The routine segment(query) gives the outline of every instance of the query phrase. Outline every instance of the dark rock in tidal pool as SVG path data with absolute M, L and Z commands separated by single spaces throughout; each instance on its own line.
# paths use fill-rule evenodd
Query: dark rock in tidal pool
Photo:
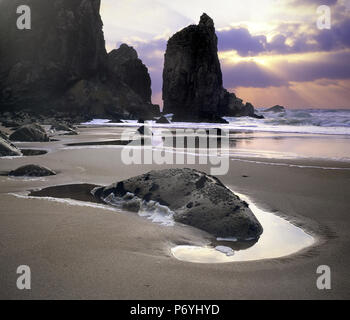
M 166 117 L 162 116 L 157 120 L 156 119 L 156 123 L 159 124 L 170 124 L 170 122 Z
M 56 172 L 48 168 L 43 166 L 36 165 L 30 164 L 32 165 L 27 165 L 20 167 L 15 170 L 14 170 L 9 173 L 9 176 L 19 176 L 38 177 L 49 176 L 56 175 Z
M 32 142 L 45 142 L 49 141 L 49 137 L 48 137 L 44 128 L 39 125 L 35 124 L 29 124 L 31 125 L 26 125 L 21 127 L 11 134 L 9 138 L 11 141 Z
M 125 197 L 135 196 L 134 201 L 141 199 L 147 202 L 151 201 L 155 201 L 161 205 L 166 206 L 173 212 L 175 221 L 182 223 L 201 229 L 210 233 L 217 237 L 234 237 L 238 239 L 243 240 L 259 237 L 264 230 L 250 209 L 247 203 L 243 201 L 230 190 L 223 185 L 217 178 L 195 170 L 186 168 L 184 169 L 170 169 L 154 171 L 122 181 L 116 183 L 106 187 L 100 187 L 96 188 L 91 192 L 99 199 L 111 204 L 115 201 L 119 201 Z
M 163 87 L 164 113 L 174 113 L 173 121 L 183 121 L 220 122 L 222 116 L 254 116 L 254 108 L 250 103 L 244 104 L 242 100 L 236 97 L 234 93 L 229 93 L 223 86 L 222 74 L 218 56 L 217 39 L 213 20 L 204 13 L 201 17 L 198 25 L 191 25 L 184 29 L 178 32 L 169 39 L 165 56 L 163 76 Z
M 9 156 L 20 156 L 22 155 L 21 151 L 6 138 L 0 137 L 0 157 Z
M 279 105 L 276 105 L 272 107 L 265 110 L 263 111 L 268 112 L 274 112 L 276 113 L 285 112 L 285 108 L 284 107 Z

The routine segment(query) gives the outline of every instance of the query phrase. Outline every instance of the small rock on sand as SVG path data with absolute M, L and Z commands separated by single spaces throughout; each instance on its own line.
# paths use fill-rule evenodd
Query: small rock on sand
M 39 177 L 56 175 L 56 172 L 46 167 L 38 165 L 34 165 L 33 164 L 29 165 L 26 165 L 18 168 L 14 170 L 9 173 L 9 176 L 20 176 Z

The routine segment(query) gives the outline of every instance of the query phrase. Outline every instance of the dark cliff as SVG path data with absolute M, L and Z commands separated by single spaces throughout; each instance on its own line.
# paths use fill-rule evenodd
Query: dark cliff
M 140 113 L 151 116 L 158 113 L 156 106 L 152 105 L 149 97 L 141 95 L 120 78 L 116 78 L 109 68 L 108 58 L 102 29 L 103 25 L 99 12 L 100 6 L 100 0 L 2 0 L 0 4 L 0 100 L 1 110 L 26 110 L 44 113 L 61 111 L 73 114 L 83 113 L 92 116 L 109 114 L 117 116 L 132 117 L 138 117 Z M 19 30 L 16 26 L 18 15 L 15 11 L 19 5 L 28 5 L 31 10 L 31 30 Z M 146 79 L 148 86 L 150 91 L 150 82 Z

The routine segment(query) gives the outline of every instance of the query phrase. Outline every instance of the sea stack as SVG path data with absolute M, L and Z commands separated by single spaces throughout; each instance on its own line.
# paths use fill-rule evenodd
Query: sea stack
M 103 30 L 103 25 L 100 15 L 100 0 L 1 0 L 0 5 L 0 103 L 3 111 L 9 110 L 14 111 L 24 110 L 32 114 L 56 114 L 60 112 L 77 117 L 83 115 L 89 118 L 102 116 L 131 118 L 141 116 L 152 119 L 154 115 L 159 115 L 159 106 L 152 105 L 150 99 L 150 78 L 145 74 L 135 73 L 135 67 L 141 63 L 134 58 L 128 65 L 123 64 L 123 70 L 129 77 L 118 77 L 115 73 L 115 67 L 118 63 L 113 59 L 114 51 L 109 57 L 106 51 Z M 31 10 L 31 30 L 23 30 L 16 28 L 17 15 L 16 10 L 19 5 L 28 5 Z M 139 90 L 138 82 L 145 83 L 143 90 Z
M 151 97 L 152 93 L 151 86 L 151 79 L 147 67 L 143 63 L 138 57 L 137 51 L 132 47 L 126 44 L 122 44 L 119 49 L 115 49 L 111 51 L 108 55 L 108 59 L 109 69 L 114 75 L 120 79 L 132 89 L 136 93 L 142 98 L 145 103 L 151 103 Z
M 223 88 L 222 74 L 218 54 L 218 50 L 217 46 L 218 40 L 215 31 L 214 22 L 205 12 L 201 17 L 198 25 L 191 25 L 173 35 L 168 42 L 165 57 L 163 76 L 163 87 L 164 113 L 174 113 L 173 121 L 204 121 L 215 122 L 219 120 L 221 116 L 254 116 L 254 109 L 247 108 L 240 99 Z

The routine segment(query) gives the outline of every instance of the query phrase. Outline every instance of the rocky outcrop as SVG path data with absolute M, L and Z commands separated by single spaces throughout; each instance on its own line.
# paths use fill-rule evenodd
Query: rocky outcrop
M 142 98 L 143 102 L 151 104 L 151 97 L 152 93 L 151 86 L 151 79 L 147 68 L 138 57 L 136 50 L 126 44 L 122 44 L 119 49 L 112 50 L 108 55 L 108 63 L 109 69 L 114 76 L 122 80 L 126 84 L 136 93 Z
M 27 110 L 34 113 L 49 114 L 60 112 L 74 116 L 78 116 L 82 114 L 86 117 L 104 116 L 132 118 L 140 110 L 147 115 L 150 107 L 150 118 L 157 108 L 151 104 L 149 98 L 146 104 L 143 98 L 121 79 L 116 78 L 113 71 L 109 71 L 109 59 L 106 51 L 101 18 L 99 13 L 100 5 L 100 0 L 54 0 L 50 1 L 42 0 L 1 0 L 0 5 L 0 101 L 3 110 Z M 18 16 L 15 11 L 19 5 L 28 5 L 31 10 L 31 30 L 20 30 L 15 26 Z M 131 69 L 131 75 L 135 69 Z
M 11 176 L 19 176 L 38 177 L 49 176 L 56 175 L 56 172 L 48 168 L 43 166 L 36 165 L 30 164 L 32 165 L 26 165 L 9 172 L 10 177 Z
M 201 17 L 198 25 L 191 25 L 172 36 L 168 42 L 165 57 L 163 76 L 163 87 L 164 113 L 174 113 L 173 121 L 202 121 L 217 122 L 221 116 L 254 116 L 254 109 L 250 104 L 244 105 L 243 101 L 223 88 L 222 74 L 218 54 L 217 44 L 218 40 L 215 33 L 214 22 L 209 16 L 204 13 Z
M 263 230 L 260 224 L 249 208 L 248 204 L 243 201 L 231 191 L 227 188 L 216 178 L 195 170 L 189 169 L 165 169 L 167 170 L 154 171 L 113 184 L 107 187 L 101 187 L 93 189 L 93 194 L 98 198 L 110 204 L 117 203 L 124 200 L 130 202 L 133 208 L 140 199 L 147 202 L 151 201 L 155 201 L 161 205 L 169 208 L 174 214 L 175 221 L 199 228 L 212 234 L 218 237 L 234 237 L 241 240 L 259 237 Z
M 45 142 L 49 141 L 49 137 L 48 137 L 44 128 L 39 125 L 35 124 L 31 124 L 29 125 L 25 125 L 21 127 L 12 133 L 9 138 L 11 141 L 32 142 Z

